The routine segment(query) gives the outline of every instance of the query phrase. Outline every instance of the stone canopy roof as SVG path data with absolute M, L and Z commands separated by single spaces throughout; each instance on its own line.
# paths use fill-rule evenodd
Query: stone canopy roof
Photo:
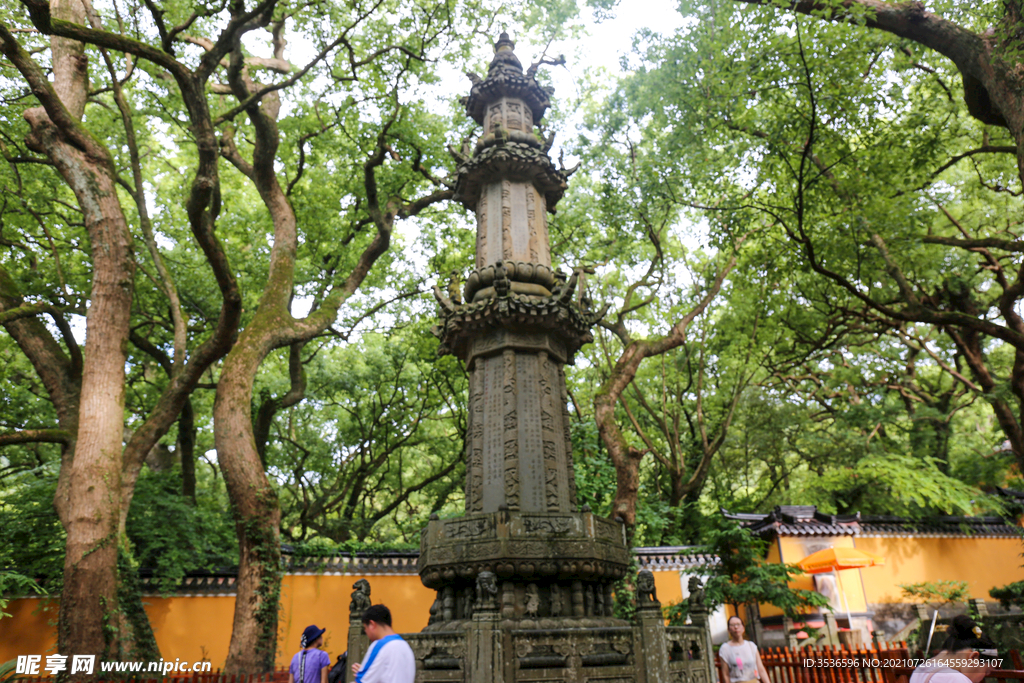
M 790 536 L 856 536 L 863 537 L 886 536 L 943 537 L 1002 537 L 1015 538 L 1021 535 L 1020 528 L 999 516 L 975 517 L 942 516 L 924 520 L 913 520 L 896 516 L 862 515 L 858 512 L 846 515 L 833 515 L 820 512 L 814 505 L 808 506 L 777 506 L 767 514 L 755 513 L 733 513 L 722 508 L 721 513 L 725 518 L 737 521 L 742 526 L 761 537 Z

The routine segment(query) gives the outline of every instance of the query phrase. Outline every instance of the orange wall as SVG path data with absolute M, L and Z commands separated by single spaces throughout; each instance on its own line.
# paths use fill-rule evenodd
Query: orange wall
M 20 654 L 56 654 L 56 629 L 58 610 L 58 601 L 54 599 L 18 599 L 10 602 L 4 610 L 13 616 L 0 618 L 0 664 L 13 659 Z
M 862 575 L 868 603 L 901 602 L 901 590 L 897 584 L 945 580 L 963 580 L 968 582 L 972 598 L 991 600 L 988 589 L 1024 579 L 1021 540 L 1013 538 L 942 538 L 858 537 L 855 547 L 887 557 L 885 566 L 858 570 Z
M 319 575 L 288 575 L 283 578 L 277 659 L 278 667 L 284 668 L 298 649 L 302 631 L 311 623 L 326 629 L 324 648 L 334 659 L 347 649 L 349 606 L 352 584 L 363 577 L 371 583 L 371 601 L 386 604 L 392 609 L 394 627 L 401 632 L 418 632 L 426 625 L 434 592 L 424 587 L 416 575 L 377 575 L 367 576 L 323 574 Z M 193 662 L 205 659 L 211 661 L 214 668 L 222 668 L 226 660 L 232 627 L 235 600 L 234 596 L 175 596 L 166 598 L 146 596 L 144 603 L 163 659 Z M 11 601 L 6 610 L 13 617 L 0 619 L 0 664 L 21 654 L 56 654 L 56 636 L 57 600 L 28 598 Z
M 886 564 L 881 566 L 837 572 L 851 612 L 866 612 L 870 603 L 904 602 L 899 584 L 946 580 L 968 580 L 971 597 L 991 600 L 988 589 L 1024 579 L 1020 539 L 1000 538 L 863 537 L 842 536 L 838 537 L 782 537 L 772 543 L 767 558 L 769 562 L 795 563 L 823 547 L 854 547 L 886 557 Z M 794 588 L 814 590 L 813 577 L 804 575 L 790 584 Z M 760 613 L 765 617 L 781 615 L 781 610 L 769 605 L 763 605 Z
M 324 650 L 330 654 L 333 660 L 347 648 L 350 597 L 353 583 L 364 577 L 371 585 L 371 602 L 386 604 L 391 609 L 394 629 L 401 633 L 419 632 L 427 625 L 429 610 L 436 593 L 423 585 L 417 575 L 375 575 L 371 576 L 337 575 L 288 575 L 282 583 L 282 608 L 279 626 L 279 647 L 277 655 L 278 666 L 285 667 L 298 649 L 302 632 L 310 623 L 326 629 Z M 227 631 L 230 635 L 230 620 Z
M 682 572 L 674 571 L 654 571 L 653 573 L 657 597 L 664 608 L 672 604 L 681 602 L 683 598 L 682 591 L 682 586 L 680 576 Z M 688 576 L 683 580 L 688 580 Z
M 324 648 L 333 660 L 347 649 L 349 605 L 353 583 L 363 577 L 371 583 L 371 602 L 387 604 L 392 611 L 394 628 L 400 632 L 419 632 L 426 626 L 435 592 L 424 587 L 416 575 L 287 575 L 283 578 L 277 661 L 278 668 L 285 668 L 298 648 L 302 631 L 311 623 L 326 629 Z M 144 601 L 163 659 L 189 661 L 209 660 L 215 669 L 222 668 L 226 660 L 232 626 L 235 600 L 234 596 L 175 596 L 167 598 L 145 597 Z M 0 664 L 21 654 L 56 654 L 56 635 L 57 601 L 28 598 L 13 600 L 6 610 L 14 616 L 0 620 Z M 676 571 L 653 572 L 658 598 L 665 606 L 682 600 L 680 573 Z

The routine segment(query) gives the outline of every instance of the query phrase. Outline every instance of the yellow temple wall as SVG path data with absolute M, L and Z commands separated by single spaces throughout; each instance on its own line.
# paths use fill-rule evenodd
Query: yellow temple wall
M 872 604 L 905 602 L 898 584 L 952 580 L 968 581 L 971 598 L 990 600 L 989 589 L 1024 579 L 1021 540 L 1013 538 L 899 536 L 866 536 L 810 537 L 781 537 L 774 540 L 767 556 L 769 562 L 796 563 L 817 550 L 829 547 L 853 547 L 886 557 L 885 565 L 837 572 L 841 588 L 849 604 L 849 612 L 867 612 Z M 789 584 L 794 588 L 814 590 L 813 576 L 804 575 Z M 761 605 L 761 617 L 781 616 L 782 611 L 770 605 Z
M 900 584 L 946 580 L 966 580 L 972 597 L 991 601 L 989 589 L 1024 579 L 1021 541 L 1015 538 L 921 537 L 912 538 L 889 536 L 885 537 L 857 537 L 856 548 L 881 555 L 887 559 L 884 566 L 856 570 L 861 574 L 868 603 L 902 602 Z
M 378 575 L 300 574 L 283 577 L 278 648 L 276 660 L 278 668 L 285 668 L 298 648 L 302 631 L 311 623 L 326 629 L 324 648 L 333 660 L 347 649 L 347 639 L 350 597 L 353 583 L 363 577 L 371 583 L 371 601 L 388 605 L 392 612 L 394 628 L 400 632 L 418 632 L 426 625 L 434 592 L 424 587 L 416 575 Z M 222 668 L 226 660 L 232 627 L 235 601 L 234 596 L 175 596 L 166 597 L 145 597 L 143 601 L 162 656 L 166 660 L 180 659 L 185 662 L 210 661 L 214 669 Z M 11 601 L 6 610 L 13 617 L 0 619 L 0 663 L 25 655 L 56 654 L 57 599 L 26 598 Z

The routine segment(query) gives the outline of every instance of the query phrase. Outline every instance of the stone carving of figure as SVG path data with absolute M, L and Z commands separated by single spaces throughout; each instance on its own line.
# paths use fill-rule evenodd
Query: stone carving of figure
M 636 597 L 638 606 L 647 606 L 651 603 L 658 603 L 653 573 L 647 569 L 639 571 L 636 586 Z
M 364 611 L 371 606 L 370 594 L 371 590 L 368 581 L 364 579 L 360 579 L 352 585 L 354 589 L 351 595 L 350 610 L 350 618 L 361 618 Z
M 563 608 L 562 598 L 562 594 L 561 590 L 557 584 L 552 584 L 550 591 L 550 613 L 552 617 L 556 617 L 561 616 Z
M 477 609 L 484 610 L 491 610 L 496 609 L 496 604 L 495 600 L 498 590 L 494 572 L 484 571 L 477 575 L 476 585 Z
M 459 278 L 459 272 L 456 270 L 451 270 L 447 291 L 448 297 L 454 304 L 461 305 L 462 301 Z
M 599 585 L 595 590 L 595 605 L 594 614 L 597 616 L 605 616 L 605 608 L 604 593 L 601 587 Z
M 540 603 L 540 598 L 538 589 L 536 584 L 530 583 L 527 588 L 526 593 L 525 614 L 529 617 L 536 617 L 538 614 Z
M 585 616 L 594 616 L 595 598 L 594 588 L 592 584 L 587 584 L 585 587 L 584 597 L 585 611 Z

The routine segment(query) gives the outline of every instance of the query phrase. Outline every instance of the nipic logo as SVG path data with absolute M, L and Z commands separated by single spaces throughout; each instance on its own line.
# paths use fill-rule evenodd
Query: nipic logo
M 30 675 L 41 675 L 40 669 L 53 675 L 68 670 L 70 658 L 70 675 L 79 673 L 90 675 L 95 671 L 96 655 L 76 655 L 70 656 L 57 654 L 45 656 L 45 665 L 42 665 L 43 655 L 18 655 L 16 662 L 15 674 Z M 173 661 L 166 660 L 154 661 L 118 662 L 108 661 L 100 662 L 100 671 L 105 672 L 157 672 L 165 676 L 171 673 L 194 673 L 211 672 L 213 663 L 206 661 L 198 661 L 191 664 L 177 659 Z
M 16 662 L 15 674 L 39 675 L 42 658 L 42 655 L 18 655 Z M 69 674 L 82 673 L 89 675 L 93 673 L 96 659 L 96 655 L 72 655 Z M 46 663 L 43 670 L 51 674 L 56 674 L 68 670 L 68 656 L 58 654 L 46 656 Z

